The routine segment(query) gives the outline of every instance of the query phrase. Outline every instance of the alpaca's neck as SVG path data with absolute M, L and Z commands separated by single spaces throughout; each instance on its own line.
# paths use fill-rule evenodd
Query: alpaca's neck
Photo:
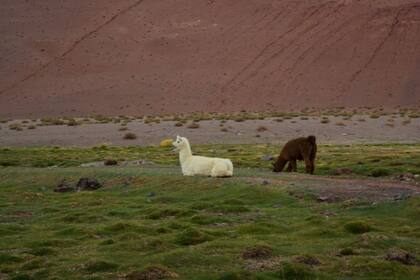
M 184 163 L 189 160 L 192 156 L 192 152 L 190 146 L 188 142 L 186 142 L 186 144 L 184 148 L 180 150 L 179 156 L 181 164 Z

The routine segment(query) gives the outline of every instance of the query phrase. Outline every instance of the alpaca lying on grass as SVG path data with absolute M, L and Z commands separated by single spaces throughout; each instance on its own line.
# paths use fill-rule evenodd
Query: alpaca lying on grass
M 287 169 L 288 172 L 297 172 L 297 160 L 305 160 L 306 172 L 310 174 L 314 174 L 315 165 L 314 163 L 316 155 L 317 149 L 316 139 L 315 136 L 310 136 L 293 139 L 286 143 L 281 152 L 277 160 L 273 165 L 273 172 L 281 172 L 284 168 L 287 162 L 289 162 Z
M 184 137 L 177 136 L 176 140 L 173 143 L 173 145 L 178 152 L 179 150 L 179 157 L 183 175 L 188 176 L 201 175 L 215 177 L 231 177 L 233 174 L 233 165 L 230 159 L 214 158 L 199 156 L 193 156 L 190 146 L 189 141 Z

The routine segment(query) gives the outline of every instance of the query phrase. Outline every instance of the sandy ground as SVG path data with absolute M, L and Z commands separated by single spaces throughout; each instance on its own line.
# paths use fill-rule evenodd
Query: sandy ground
M 78 116 L 102 114 L 117 115 L 141 115 L 190 112 L 195 111 L 262 111 L 268 109 L 288 110 L 292 108 L 342 106 L 346 107 L 379 106 L 387 107 L 420 105 L 420 0 L 281 0 L 176 0 L 168 1 L 134 0 L 105 1 L 101 0 L 44 1 L 3 0 L 0 11 L 0 117 L 27 118 L 54 116 Z
M 329 117 L 330 121 L 328 124 L 322 124 L 319 118 L 304 120 L 297 118 L 277 123 L 274 119 L 258 120 L 251 120 L 242 122 L 228 121 L 223 126 L 229 130 L 222 133 L 219 121 L 203 121 L 199 122 L 200 127 L 196 129 L 181 127 L 175 127 L 173 121 L 149 124 L 137 121 L 132 122 L 127 125 L 128 131 L 119 131 L 120 124 L 89 124 L 72 127 L 66 126 L 40 126 L 33 130 L 14 131 L 9 129 L 7 124 L 0 124 L 0 146 L 48 146 L 52 145 L 65 146 L 92 146 L 104 143 L 111 145 L 156 145 L 163 139 L 172 138 L 178 135 L 188 137 L 192 144 L 237 143 L 283 143 L 292 138 L 312 134 L 317 136 L 318 143 L 344 144 L 359 143 L 413 143 L 420 142 L 420 118 L 412 119 L 409 124 L 403 125 L 403 118 L 394 119 L 394 127 L 387 126 L 388 118 L 371 119 L 367 116 L 355 116 L 350 120 L 343 120 L 338 117 Z M 134 140 L 124 140 L 123 135 L 128 132 L 134 132 L 138 138 Z M 257 132 L 258 127 L 265 127 L 267 131 Z M 336 125 L 341 122 L 344 126 Z M 364 118 L 364 122 L 357 121 Z

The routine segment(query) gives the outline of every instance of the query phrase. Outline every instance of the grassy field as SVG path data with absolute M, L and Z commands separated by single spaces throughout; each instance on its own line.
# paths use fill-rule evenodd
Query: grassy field
M 234 179 L 216 179 L 201 177 L 182 177 L 177 167 L 109 168 L 24 168 L 8 167 L 0 169 L 0 211 L 1 217 L 0 238 L 0 278 L 21 279 L 164 279 L 159 277 L 185 279 L 391 279 L 416 279 L 420 272 L 420 265 L 407 265 L 386 259 L 387 253 L 394 248 L 406 250 L 415 257 L 420 255 L 420 198 L 413 198 L 403 201 L 372 204 L 320 203 L 309 195 L 292 196 L 285 186 L 280 184 L 263 185 L 245 179 L 252 178 L 271 178 L 273 173 L 256 169 L 239 169 Z M 82 176 L 94 177 L 105 185 L 102 189 L 90 192 L 56 193 L 52 189 L 64 179 L 73 184 Z
M 329 175 L 339 168 L 346 168 L 351 170 L 354 175 L 379 177 L 408 172 L 420 175 L 420 144 L 395 144 L 365 145 L 360 144 L 356 145 L 319 145 L 318 150 L 316 174 Z M 0 148 L 0 166 L 41 167 L 55 166 L 60 167 L 69 167 L 78 166 L 83 163 L 112 159 L 118 161 L 144 159 L 158 164 L 169 165 L 179 164 L 177 154 L 170 152 L 172 148 L 148 147 L 112 147 L 103 145 L 91 148 L 65 148 L 57 147 L 35 148 Z M 271 162 L 261 159 L 265 156 L 277 156 L 281 148 L 277 145 L 263 144 L 247 144 L 245 145 L 203 145 L 193 146 L 193 152 L 197 154 L 230 158 L 237 167 L 271 168 Z M 303 170 L 302 162 L 299 169 Z
M 417 279 L 420 272 L 420 196 L 400 201 L 372 202 L 348 200 L 331 203 L 320 203 L 311 192 L 304 192 L 307 186 L 320 184 L 315 177 L 273 174 L 268 168 L 271 163 L 260 159 L 265 155 L 275 155 L 280 148 L 272 145 L 210 145 L 193 147 L 197 153 L 230 157 L 237 167 L 234 178 L 181 177 L 176 155 L 170 152 L 170 148 L 112 147 L 102 146 L 88 149 L 66 148 L 0 148 L 0 279 L 240 279 Z M 348 177 L 387 176 L 408 172 L 420 174 L 420 145 L 355 145 L 351 146 L 320 146 L 317 174 L 329 174 L 338 168 L 349 168 L 354 172 Z M 74 185 L 80 177 L 97 178 L 105 186 L 97 191 L 86 192 L 54 193 L 53 188 L 64 180 Z M 146 159 L 159 164 L 134 167 L 79 168 L 79 164 L 104 159 L 128 160 Z M 407 264 L 386 258 L 393 251 L 410 253 Z

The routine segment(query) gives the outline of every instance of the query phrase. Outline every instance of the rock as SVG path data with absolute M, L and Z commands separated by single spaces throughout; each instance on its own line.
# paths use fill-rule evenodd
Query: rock
M 156 196 L 155 192 L 150 192 L 150 194 L 149 192 L 147 196 L 149 197 L 153 197 Z
M 264 161 L 270 161 L 274 160 L 274 157 L 270 155 L 265 155 L 261 157 L 261 160 Z
M 171 139 L 165 139 L 161 141 L 159 145 L 161 147 L 172 147 L 172 144 L 173 140 Z
M 331 175 L 337 176 L 340 175 L 348 175 L 353 173 L 353 171 L 349 168 L 338 168 L 334 170 L 331 173 Z
M 417 177 L 414 174 L 410 173 L 402 173 L 404 174 L 400 174 L 396 176 L 396 180 L 397 179 L 401 181 L 412 181 Z
M 338 202 L 339 200 L 339 198 L 335 196 L 318 196 L 317 201 L 320 202 L 324 202 L 331 203 Z
M 388 252 L 385 258 L 386 260 L 391 261 L 395 261 L 408 265 L 414 265 L 416 261 L 415 257 L 406 251 L 402 249 L 398 248 L 391 248 Z
M 83 191 L 88 190 L 86 191 L 92 190 L 96 190 L 102 187 L 102 183 L 101 185 L 96 179 L 84 178 L 80 178 L 76 186 L 76 190 L 79 191 Z
M 118 161 L 113 159 L 107 159 L 104 161 L 104 165 L 107 166 L 109 166 L 118 165 Z
M 271 182 L 267 180 L 263 180 L 262 185 L 269 185 L 270 183 Z
M 74 192 L 75 190 L 75 188 L 71 186 L 67 183 L 64 181 L 62 182 L 54 188 L 54 192 L 58 192 L 62 193 L 69 192 Z

